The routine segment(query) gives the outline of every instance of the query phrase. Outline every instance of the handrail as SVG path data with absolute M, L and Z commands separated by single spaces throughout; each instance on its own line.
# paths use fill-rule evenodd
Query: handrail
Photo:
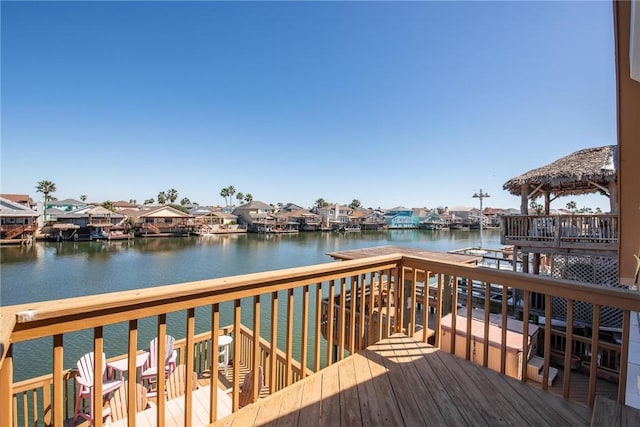
M 629 312 L 640 308 L 640 294 L 622 289 L 598 286 L 471 265 L 438 261 L 397 254 L 367 258 L 257 273 L 128 291 L 7 307 L 0 314 L 13 317 L 9 325 L 0 327 L 0 339 L 10 332 L 7 342 L 14 343 L 44 337 L 54 337 L 53 366 L 53 406 L 54 421 L 61 420 L 64 371 L 62 367 L 63 335 L 70 332 L 94 328 L 94 347 L 98 352 L 103 350 L 102 327 L 112 324 L 129 321 L 129 349 L 127 355 L 131 365 L 135 359 L 138 319 L 157 316 L 160 343 L 166 331 L 166 314 L 178 311 L 187 311 L 187 334 L 180 360 L 194 370 L 194 346 L 206 339 L 217 340 L 220 303 L 233 303 L 233 322 L 237 344 L 245 326 L 240 323 L 242 315 L 242 299 L 251 298 L 253 306 L 253 336 L 261 338 L 246 346 L 234 345 L 232 358 L 251 364 L 250 369 L 265 368 L 270 378 L 274 378 L 275 369 L 284 380 L 275 387 L 286 386 L 308 373 L 305 349 L 300 365 L 293 358 L 292 328 L 294 308 L 293 290 L 302 294 L 304 311 L 309 308 L 309 295 L 317 295 L 315 310 L 323 310 L 320 295 L 330 295 L 323 319 L 318 318 L 302 336 L 301 349 L 314 345 L 305 334 L 315 328 L 316 337 L 320 332 L 322 322 L 330 332 L 336 327 L 342 332 L 335 337 L 331 334 L 326 338 L 327 365 L 363 348 L 368 338 L 403 331 L 413 337 L 416 313 L 415 306 L 405 306 L 407 300 L 416 301 L 416 287 L 423 277 L 438 275 L 436 335 L 436 345 L 440 343 L 441 318 L 448 313 L 442 309 L 447 294 L 452 307 L 466 306 L 469 326 L 473 306 L 471 292 L 459 295 L 458 278 L 483 283 L 488 292 L 490 286 L 503 286 L 502 325 L 507 323 L 507 288 L 519 289 L 527 302 L 531 293 L 545 294 L 546 305 L 544 332 L 544 374 L 543 389 L 547 388 L 551 349 L 551 298 L 562 298 L 591 304 L 599 312 L 603 305 L 624 311 L 623 332 L 629 329 Z M 0 413 L 0 425 L 11 418 L 11 407 L 7 403 L 6 393 L 13 393 L 10 362 L 0 368 Z M 271 344 L 260 337 L 260 296 L 271 296 Z M 213 333 L 194 334 L 195 307 L 211 306 Z M 281 350 L 274 345 L 279 315 L 286 309 L 286 348 Z M 628 350 L 628 336 L 622 336 L 619 399 L 624 399 L 624 371 Z M 238 408 L 239 394 L 239 371 L 234 363 L 232 374 L 234 412 Z M 367 287 L 376 280 L 387 281 L 387 294 L 367 292 Z M 596 360 L 590 360 L 590 398 L 595 395 Z M 505 373 L 506 341 L 506 328 L 502 328 L 501 371 Z M 315 369 L 319 369 L 320 347 L 317 339 L 310 355 L 315 356 Z M 596 333 L 590 340 L 591 350 L 597 355 L 599 340 Z M 209 362 L 212 370 L 217 356 L 217 346 L 212 346 Z M 598 331 L 600 315 L 594 315 L 593 329 Z M 466 358 L 469 359 L 471 339 L 466 339 Z M 216 398 L 212 392 L 211 412 L 215 413 Z M 528 322 L 524 322 L 523 336 L 527 337 Z M 489 333 L 488 317 L 485 317 L 485 334 Z M 566 332 L 573 338 L 566 343 L 568 349 L 575 336 L 572 332 Z M 451 328 L 455 330 L 456 316 L 452 316 Z M 164 411 L 162 400 L 158 407 L 158 415 Z M 572 312 L 566 316 L 570 325 L 573 321 Z M 184 404 L 190 405 L 190 390 Z M 423 327 L 427 327 L 427 317 L 424 313 Z M 528 319 L 528 309 L 526 304 L 524 317 Z M 452 340 L 451 351 L 455 353 L 455 344 Z M 347 300 L 347 291 L 354 297 Z M 268 359 L 275 352 L 277 359 Z M 490 301 L 486 299 L 487 315 Z M 278 299 L 283 304 L 278 311 Z M 279 291 L 287 295 L 278 297 Z M 521 380 L 526 381 L 526 371 Z M 611 346 L 601 345 L 602 350 Z

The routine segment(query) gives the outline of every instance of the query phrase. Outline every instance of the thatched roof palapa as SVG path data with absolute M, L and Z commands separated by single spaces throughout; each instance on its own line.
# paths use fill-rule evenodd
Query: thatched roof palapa
M 506 182 L 501 188 L 516 196 L 522 196 L 524 187 L 529 191 L 528 197 L 533 198 L 545 193 L 557 197 L 579 195 L 594 193 L 601 193 L 611 197 L 612 211 L 617 203 L 616 195 L 612 193 L 618 178 L 617 165 L 618 147 L 614 145 L 608 145 L 603 147 L 587 148 L 561 158 L 545 166 L 531 170 Z
M 610 145 L 602 147 L 583 149 L 561 158 L 545 166 L 531 170 L 517 177 L 511 179 L 503 185 L 503 189 L 514 195 L 521 195 L 521 190 L 524 185 L 532 189 L 540 187 L 536 193 L 542 193 L 547 192 L 556 196 L 579 195 L 601 192 L 609 188 L 609 184 L 617 180 L 617 146 Z

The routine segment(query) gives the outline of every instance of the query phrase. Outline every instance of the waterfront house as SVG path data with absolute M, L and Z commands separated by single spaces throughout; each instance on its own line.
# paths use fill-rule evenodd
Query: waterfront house
M 135 231 L 135 236 L 146 237 L 179 236 L 184 236 L 188 235 L 195 230 L 195 225 L 194 216 L 181 211 L 170 206 L 162 206 L 158 207 L 137 211 L 126 210 L 131 218 L 131 222 Z
M 36 210 L 37 205 L 29 195 L 25 194 L 0 194 L 0 198 L 3 198 L 12 202 L 20 204 L 29 208 L 29 209 Z
M 277 224 L 277 220 L 274 214 L 276 209 L 272 206 L 263 202 L 255 200 L 239 206 L 234 209 L 232 213 L 238 217 L 238 223 L 247 227 L 248 231 L 255 232 L 264 231 L 273 227 Z
M 352 224 L 358 226 L 363 230 L 383 230 L 388 228 L 384 215 L 382 212 L 375 210 L 361 208 L 357 208 L 351 216 L 351 220 Z
M 17 243 L 31 241 L 38 227 L 37 220 L 40 214 L 25 205 L 8 199 L 4 197 L 0 197 L 0 239 L 3 244 L 16 242 Z
M 415 228 L 418 226 L 414 224 L 413 215 L 413 211 L 412 209 L 399 206 L 391 209 L 386 210 L 384 214 L 385 221 L 390 229 L 404 229 Z
M 279 212 L 275 216 L 277 219 L 279 225 L 284 226 L 289 226 L 301 231 L 315 231 L 320 230 L 321 224 L 321 216 L 306 209 L 299 208 L 295 209 L 293 208 L 297 205 L 288 204 Z
M 200 374 L 198 381 L 218 373 L 219 337 L 229 332 L 219 325 L 221 305 L 232 307 L 234 345 L 229 377 L 224 377 L 234 413 L 219 422 L 227 425 L 306 424 L 465 425 L 638 425 L 638 414 L 630 406 L 640 407 L 640 355 L 639 294 L 637 284 L 635 256 L 640 246 L 640 168 L 636 167 L 640 154 L 640 120 L 640 26 L 630 22 L 640 22 L 640 10 L 630 2 L 613 2 L 616 86 L 617 162 L 617 269 L 616 278 L 621 287 L 600 286 L 546 276 L 518 273 L 397 252 L 333 263 L 57 301 L 2 308 L 0 327 L 0 425 L 15 425 L 20 417 L 26 417 L 25 424 L 65 425 L 77 373 L 65 367 L 65 336 L 83 329 L 91 329 L 94 353 L 104 351 L 103 328 L 116 324 L 126 329 L 127 357 L 131 370 L 135 370 L 140 319 L 154 320 L 162 344 L 173 312 L 185 313 L 170 326 L 186 331 L 179 343 L 179 363 Z M 544 322 L 538 325 L 542 339 L 538 343 L 536 364 L 522 363 L 518 381 L 483 367 L 494 366 L 506 372 L 508 331 L 507 298 L 498 301 L 502 327 L 494 335 L 488 319 L 472 331 L 473 292 L 467 292 L 456 278 L 479 284 L 486 292 L 490 283 L 498 286 L 506 297 L 508 289 L 517 289 L 523 296 L 522 349 L 530 347 L 528 328 L 532 321 L 528 308 L 532 294 L 543 294 L 545 299 L 562 298 L 568 301 L 563 327 L 551 322 L 551 304 L 546 304 Z M 619 348 L 620 376 L 609 396 L 609 381 L 598 377 L 599 358 L 591 357 L 583 381 L 571 371 L 573 346 L 587 344 L 592 355 L 611 347 L 594 334 L 589 339 L 573 331 L 574 307 L 575 302 L 592 307 L 591 329 L 600 331 L 601 309 L 608 306 L 623 312 Z M 51 374 L 18 383 L 13 381 L 14 347 L 35 338 L 51 342 L 51 356 L 41 360 L 51 366 Z M 216 380 L 205 385 L 211 391 L 206 410 L 195 406 L 194 378 L 187 374 L 181 419 L 187 425 L 216 421 L 218 403 Z M 457 358 L 442 349 L 442 299 L 448 299 L 452 308 L 460 305 L 467 316 L 451 315 L 448 348 Z M 555 382 L 549 386 L 552 356 L 552 340 L 564 338 L 564 353 Z M 247 385 L 253 384 L 250 403 L 240 410 L 241 368 L 257 374 L 244 377 Z M 158 425 L 164 425 L 168 403 L 159 398 L 152 410 Z M 435 320 L 406 301 L 417 299 L 434 306 Z M 128 417 L 132 424 L 135 413 L 135 382 L 129 382 Z M 211 323 L 211 332 L 196 335 L 193 325 L 202 319 Z M 96 387 L 101 387 L 103 360 L 95 358 Z M 508 234 L 521 237 L 532 250 L 537 248 L 533 234 Z M 434 300 L 423 284 L 431 278 L 435 282 Z M 340 334 L 329 333 L 326 344 L 319 338 L 322 327 Z M 487 357 L 478 364 L 471 362 L 480 348 Z M 293 342 L 292 328 L 301 327 L 300 342 Z M 100 411 L 103 402 L 97 392 L 91 403 Z M 293 317 L 297 309 L 306 315 L 294 326 Z M 158 396 L 164 396 L 165 383 L 158 381 Z M 323 313 L 322 296 L 331 295 Z M 275 311 L 286 304 L 284 317 Z M 485 339 L 475 341 L 476 332 Z M 294 359 L 294 347 L 301 357 Z M 415 327 L 421 317 L 422 329 Z
M 51 240 L 61 241 L 70 240 L 91 240 L 92 233 L 96 236 L 105 237 L 110 230 L 115 227 L 124 227 L 127 216 L 120 212 L 112 212 L 100 206 L 95 206 L 89 205 L 72 211 L 67 211 L 55 208 L 47 209 L 47 215 L 49 220 L 46 226 L 42 227 L 42 234 L 47 238 Z
M 350 225 L 351 217 L 356 210 L 348 206 L 336 204 L 329 205 L 317 208 L 317 212 L 321 218 L 323 227 L 328 227 L 336 229 L 342 226 Z
M 120 211 L 129 209 L 134 210 L 138 210 L 141 208 L 138 204 L 125 201 L 117 201 L 112 203 L 113 207 L 116 211 Z
M 88 205 L 81 201 L 70 198 L 65 199 L 57 200 L 49 200 L 46 205 L 47 211 L 50 209 L 58 209 L 62 211 L 74 211 L 82 208 Z

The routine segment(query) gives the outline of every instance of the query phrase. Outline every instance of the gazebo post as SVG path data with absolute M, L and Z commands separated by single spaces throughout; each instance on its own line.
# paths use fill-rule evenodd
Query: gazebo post
M 615 181 L 610 181 L 608 184 L 609 194 L 610 208 L 610 212 L 613 214 L 618 214 L 618 189 L 617 180 L 613 180 Z

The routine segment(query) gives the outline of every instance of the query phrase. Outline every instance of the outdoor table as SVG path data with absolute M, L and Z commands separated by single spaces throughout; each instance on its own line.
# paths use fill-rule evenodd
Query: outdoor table
M 117 375 L 118 371 L 122 377 L 128 370 L 128 358 L 124 358 L 118 360 L 107 363 L 107 367 L 109 370 L 109 377 L 113 378 Z M 149 357 L 149 353 L 145 351 L 136 355 L 136 369 L 140 371 L 147 361 Z

